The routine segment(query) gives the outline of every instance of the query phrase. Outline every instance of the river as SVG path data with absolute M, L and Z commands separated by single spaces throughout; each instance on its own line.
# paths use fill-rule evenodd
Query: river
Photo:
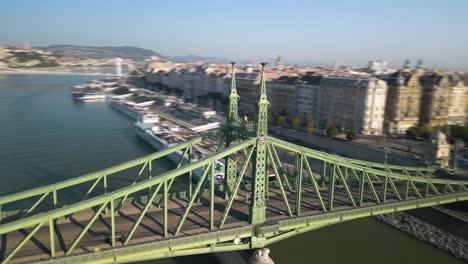
M 70 86 L 90 80 L 89 77 L 24 75 L 1 75 L 0 80 L 0 168 L 2 180 L 0 187 L 0 195 L 7 194 L 81 175 L 151 153 L 154 151 L 138 139 L 132 128 L 132 120 L 110 108 L 107 102 L 76 103 L 71 98 Z M 291 238 L 269 246 L 273 258 L 276 264 L 291 263 L 413 263 L 439 264 L 464 263 L 448 254 L 381 223 L 372 218 L 366 218 L 324 228 Z M 222 253 L 142 262 L 160 264 L 217 263 L 222 264 L 239 263 L 237 253 Z M 163 161 L 156 167 L 162 171 L 172 168 L 172 164 Z

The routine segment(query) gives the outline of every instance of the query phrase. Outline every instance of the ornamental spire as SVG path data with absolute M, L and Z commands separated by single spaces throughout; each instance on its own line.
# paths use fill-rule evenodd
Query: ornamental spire
M 267 99 L 266 87 L 265 74 L 265 68 L 267 64 L 268 63 L 261 63 L 261 81 L 259 101 L 258 104 L 269 104 L 269 103 Z
M 232 72 L 231 77 L 231 83 L 229 99 L 228 120 L 228 122 L 236 122 L 239 120 L 238 113 L 238 105 L 239 97 L 237 93 L 235 75 L 235 62 L 231 62 L 232 67 L 231 68 Z
M 266 63 L 261 63 L 262 67 L 261 68 L 261 78 L 260 91 L 258 104 L 257 123 L 257 136 L 260 137 L 266 136 L 268 131 L 267 125 L 268 121 L 268 111 L 269 103 L 267 99 L 266 87 L 265 74 L 265 69 Z

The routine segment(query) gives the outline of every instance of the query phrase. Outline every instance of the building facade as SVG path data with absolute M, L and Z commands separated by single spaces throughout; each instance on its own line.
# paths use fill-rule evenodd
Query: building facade
M 255 116 L 256 110 L 256 106 L 258 102 L 258 96 L 260 81 L 261 76 L 259 72 L 255 71 L 250 73 L 249 72 L 245 73 L 236 73 L 236 80 L 237 92 L 240 98 L 239 102 L 239 106 L 240 114 L 247 114 L 252 117 Z
M 415 73 L 408 71 L 399 71 L 386 78 L 388 87 L 385 112 L 385 132 L 391 134 L 405 134 L 408 129 L 419 124 L 419 115 L 422 90 L 419 76 Z
M 299 78 L 296 85 L 296 110 L 297 114 L 301 116 L 303 120 L 307 120 L 309 118 L 313 118 L 313 120 L 318 120 L 319 109 L 320 91 L 320 81 L 323 77 L 319 75 L 304 75 Z
M 319 124 L 323 124 L 326 119 L 330 120 L 337 127 L 339 131 L 344 131 L 347 129 L 354 129 L 363 134 L 372 135 L 382 135 L 383 129 L 386 97 L 387 93 L 387 85 L 385 81 L 372 77 L 354 77 L 328 76 L 322 78 L 320 84 L 321 87 L 319 105 Z
M 422 91 L 422 96 L 420 112 L 420 125 L 428 124 L 432 127 L 445 126 L 448 122 L 448 118 L 451 88 L 449 79 L 447 75 L 431 72 L 432 73 L 427 73 L 421 77 Z
M 271 113 L 275 116 L 284 116 L 289 119 L 292 119 L 296 114 L 296 82 L 299 77 L 291 76 L 282 76 L 278 78 L 267 82 L 267 88 L 268 86 L 267 92 L 268 98 L 270 102 L 274 107 L 270 108 Z
M 465 125 L 466 112 L 465 114 L 466 108 L 466 103 L 465 99 L 466 93 L 466 88 L 464 85 L 463 81 L 460 77 L 456 76 L 450 76 L 449 81 L 450 79 L 450 98 L 448 112 L 448 120 L 447 125 Z

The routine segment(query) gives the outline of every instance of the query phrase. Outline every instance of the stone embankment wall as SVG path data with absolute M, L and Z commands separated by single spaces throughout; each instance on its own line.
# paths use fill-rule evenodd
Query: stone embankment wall
M 439 229 L 432 225 L 406 213 L 400 212 L 376 216 L 378 220 L 396 228 L 409 234 L 436 247 L 448 252 L 458 258 L 468 261 L 468 252 L 467 241 L 462 238 L 456 236 Z

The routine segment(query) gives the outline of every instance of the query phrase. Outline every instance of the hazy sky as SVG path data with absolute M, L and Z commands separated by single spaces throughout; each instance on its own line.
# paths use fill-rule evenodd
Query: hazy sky
M 468 0 L 399 0 L 383 1 L 379 0 L 275 1 L 239 0 L 235 1 L 171 0 L 160 1 L 140 0 L 56 0 L 1 0 L 0 5 L 0 45 L 29 43 L 33 46 L 43 46 L 53 44 L 66 44 L 106 46 L 130 45 L 151 49 L 164 55 L 186 55 L 191 54 L 229 58 L 239 60 L 265 60 L 281 55 L 286 62 L 319 62 L 344 65 L 365 65 L 369 59 L 384 59 L 393 65 L 400 66 L 405 58 L 410 58 L 413 62 L 422 57 L 428 67 L 468 70 Z

